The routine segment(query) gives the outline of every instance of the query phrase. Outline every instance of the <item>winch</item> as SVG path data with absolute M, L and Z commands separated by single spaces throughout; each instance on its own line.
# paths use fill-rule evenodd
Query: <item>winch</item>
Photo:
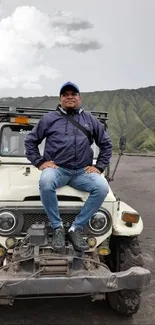
M 31 246 L 46 246 L 48 243 L 48 236 L 47 229 L 45 225 L 46 224 L 42 224 L 36 223 L 34 224 L 32 224 L 30 228 L 29 228 L 27 232 L 29 236 L 29 242 Z

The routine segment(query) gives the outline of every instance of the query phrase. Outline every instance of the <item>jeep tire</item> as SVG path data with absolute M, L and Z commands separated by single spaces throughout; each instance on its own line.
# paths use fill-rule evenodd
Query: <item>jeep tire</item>
M 137 236 L 135 237 L 117 237 L 111 236 L 111 253 L 109 256 L 108 265 L 112 271 L 124 271 L 128 269 L 133 266 L 143 266 L 143 260 L 142 255 Z M 132 290 L 124 289 L 124 290 L 108 293 L 107 296 L 110 306 L 114 309 L 120 314 L 128 316 L 131 316 L 137 312 L 140 306 L 141 296 L 141 289 Z

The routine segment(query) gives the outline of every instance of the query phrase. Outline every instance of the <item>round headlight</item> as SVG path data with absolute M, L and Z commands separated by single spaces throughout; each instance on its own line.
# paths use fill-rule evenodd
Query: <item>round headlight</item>
M 97 234 L 98 233 L 103 233 L 107 231 L 109 227 L 110 223 L 110 221 L 107 215 L 105 214 L 107 213 L 101 212 L 100 211 L 96 213 L 92 218 L 91 220 L 90 218 L 89 225 L 90 229 Z
M 16 224 L 16 220 L 15 216 L 10 212 L 4 211 L 0 213 L 0 232 L 6 233 L 10 232 L 15 226 Z

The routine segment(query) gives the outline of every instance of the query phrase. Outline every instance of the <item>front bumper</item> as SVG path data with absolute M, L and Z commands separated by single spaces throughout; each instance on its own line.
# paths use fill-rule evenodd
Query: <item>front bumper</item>
M 38 296 L 38 297 L 51 295 L 71 295 L 88 294 L 92 295 L 97 294 L 116 291 L 124 289 L 132 289 L 142 288 L 146 286 L 150 283 L 151 275 L 150 271 L 146 269 L 139 267 L 133 267 L 126 271 L 113 273 L 106 268 L 101 266 L 97 269 L 89 271 L 85 270 L 74 270 L 70 275 L 62 276 L 46 276 L 36 275 L 30 274 L 20 275 L 20 273 L 12 275 L 7 275 L 7 272 L 4 271 L 0 272 L 0 300 L 8 297 L 17 298 L 25 296 L 29 297 L 34 296 Z

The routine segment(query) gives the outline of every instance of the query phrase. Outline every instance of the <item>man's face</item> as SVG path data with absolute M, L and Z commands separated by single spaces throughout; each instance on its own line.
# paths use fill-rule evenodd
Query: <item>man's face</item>
M 81 99 L 80 95 L 73 90 L 66 90 L 60 97 L 60 101 L 61 107 L 68 109 L 74 109 L 78 108 L 81 104 Z

